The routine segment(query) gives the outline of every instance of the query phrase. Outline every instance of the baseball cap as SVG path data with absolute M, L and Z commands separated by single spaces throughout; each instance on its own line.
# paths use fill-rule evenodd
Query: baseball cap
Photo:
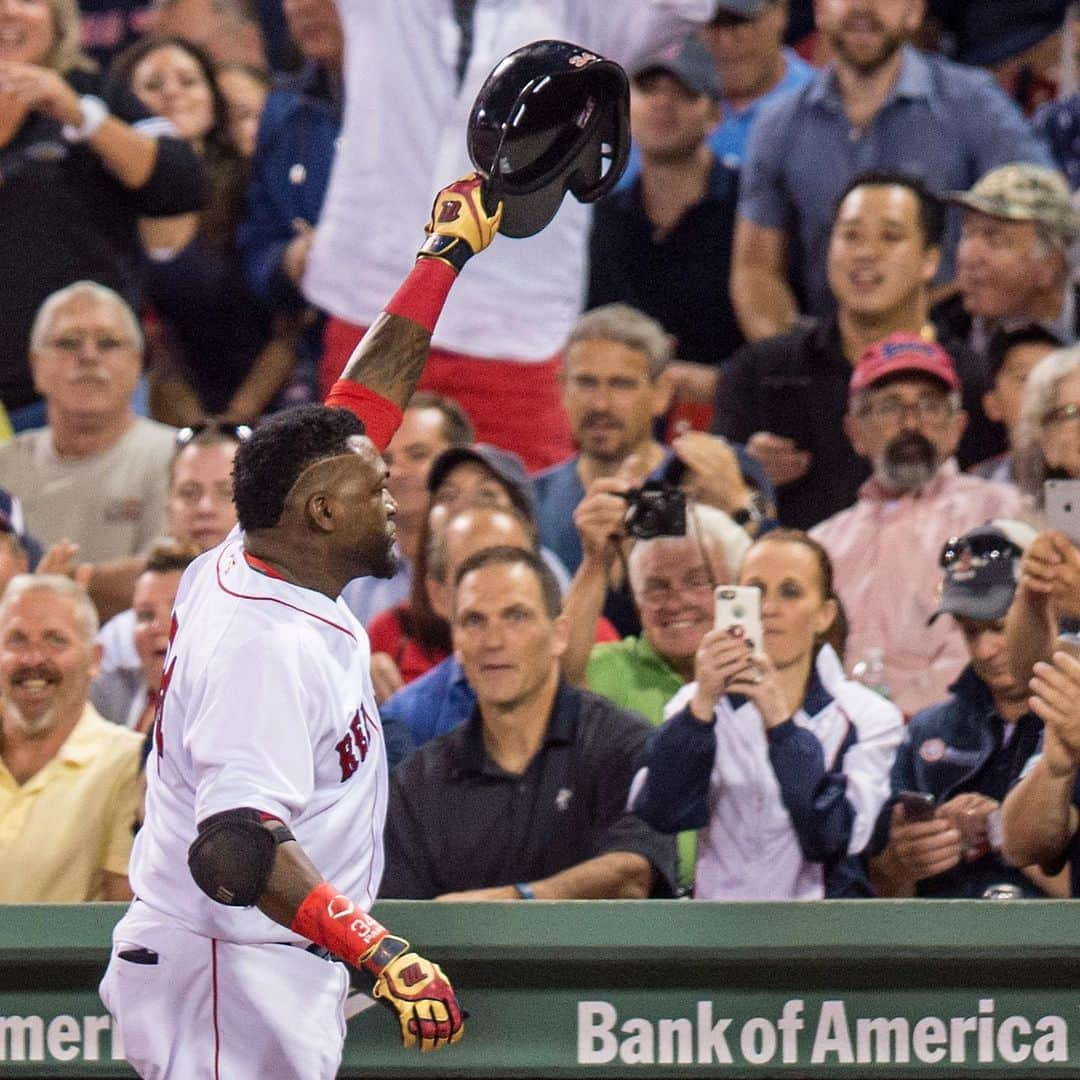
M 1065 177 L 1056 170 L 1032 164 L 1016 163 L 1002 166 L 987 173 L 968 191 L 954 191 L 946 195 L 947 201 L 965 206 L 993 217 L 1016 221 L 1036 221 L 1058 233 L 1063 246 L 1071 245 L 1080 235 L 1080 213 L 1073 207 L 1071 191 Z
M 719 0 L 713 18 L 721 14 L 735 15 L 747 20 L 755 19 L 765 6 L 765 0 Z
M 630 78 L 635 81 L 652 72 L 664 72 L 675 78 L 694 94 L 710 96 L 718 100 L 721 96 L 718 74 L 712 56 L 703 44 L 695 37 L 691 36 L 641 60 L 629 70 Z
M 944 577 L 939 605 L 927 622 L 929 626 L 940 614 L 947 613 L 985 622 L 993 622 L 1003 617 L 1011 605 L 1019 575 L 1022 554 L 1036 535 L 1036 531 L 1024 522 L 1010 519 L 995 519 L 947 541 L 940 556 Z
M 514 507 L 532 523 L 536 522 L 535 494 L 532 482 L 521 458 L 511 452 L 483 443 L 477 443 L 470 446 L 450 447 L 438 455 L 433 462 L 427 478 L 427 489 L 433 495 L 452 470 L 462 463 L 471 462 L 484 466 L 503 484 Z
M 895 333 L 869 347 L 862 353 L 853 371 L 848 390 L 852 394 L 863 391 L 885 378 L 897 374 L 910 372 L 927 374 L 941 381 L 951 391 L 958 391 L 962 385 L 950 355 L 937 344 L 912 334 Z

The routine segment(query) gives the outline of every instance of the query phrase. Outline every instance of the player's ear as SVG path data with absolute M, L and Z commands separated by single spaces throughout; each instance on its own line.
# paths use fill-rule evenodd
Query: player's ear
M 318 490 L 309 494 L 304 504 L 304 515 L 311 527 L 321 532 L 329 533 L 333 531 L 336 523 L 332 502 L 326 491 Z

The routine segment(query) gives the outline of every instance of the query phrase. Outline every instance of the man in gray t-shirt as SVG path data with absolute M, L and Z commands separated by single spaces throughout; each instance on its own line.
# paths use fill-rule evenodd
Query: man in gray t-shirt
M 174 428 L 135 415 L 131 401 L 141 366 L 142 336 L 134 315 L 119 295 L 93 282 L 79 282 L 49 296 L 37 314 L 31 336 L 30 357 L 35 384 L 47 403 L 48 427 L 22 433 L 0 449 L 0 484 L 21 499 L 29 526 L 46 546 L 66 538 L 79 545 L 79 559 L 95 562 L 140 554 L 163 530 L 169 463 L 174 447 Z

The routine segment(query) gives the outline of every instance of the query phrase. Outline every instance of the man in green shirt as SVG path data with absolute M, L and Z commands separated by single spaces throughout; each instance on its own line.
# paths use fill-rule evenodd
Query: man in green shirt
M 694 657 L 702 637 L 714 625 L 714 586 L 733 581 L 751 538 L 726 514 L 708 505 L 689 503 L 687 535 L 636 541 L 628 556 L 629 581 L 642 625 L 642 635 L 592 647 L 588 653 L 572 646 L 563 660 L 567 678 L 641 715 L 657 726 L 663 722 L 665 705 L 685 682 L 693 680 Z M 617 543 L 621 542 L 627 502 L 618 492 L 619 478 L 598 479 L 575 511 L 574 520 L 582 539 L 583 559 L 567 597 L 566 608 L 575 637 L 591 634 L 602 605 L 607 577 L 617 557 Z M 693 881 L 695 834 L 687 831 L 678 837 L 680 882 L 689 888 Z

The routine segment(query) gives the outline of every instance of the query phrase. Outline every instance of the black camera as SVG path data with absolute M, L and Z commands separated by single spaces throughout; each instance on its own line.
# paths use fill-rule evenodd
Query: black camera
M 628 505 L 624 521 L 627 534 L 635 539 L 648 540 L 661 536 L 686 536 L 686 498 L 679 485 L 686 472 L 685 464 L 676 457 L 672 457 L 658 478 L 646 481 L 641 488 L 633 490 L 625 495 Z

